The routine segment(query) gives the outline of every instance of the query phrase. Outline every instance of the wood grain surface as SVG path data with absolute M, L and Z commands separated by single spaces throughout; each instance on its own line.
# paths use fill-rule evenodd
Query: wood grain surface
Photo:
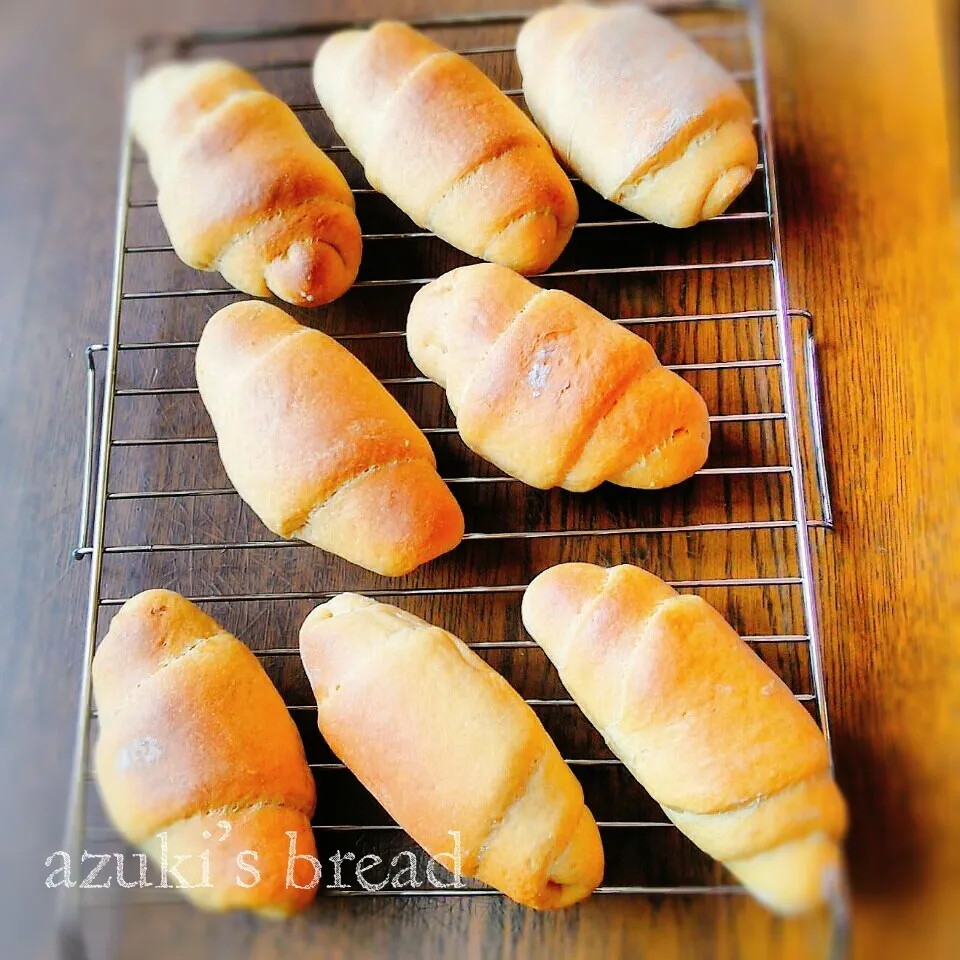
M 956 632 L 958 609 L 958 391 L 951 375 L 960 357 L 953 329 L 960 302 L 939 10 L 931 3 L 768 2 L 769 53 L 791 305 L 813 310 L 821 358 L 837 531 L 814 534 L 837 772 L 854 812 L 849 854 L 855 901 L 855 951 L 862 956 L 945 955 L 960 935 L 951 913 L 960 865 L 958 846 Z M 82 429 L 83 345 L 103 338 L 107 319 L 123 50 L 144 30 L 341 16 L 411 15 L 438 12 L 426 1 L 399 3 L 211 2 L 200 10 L 183 0 L 158 6 L 87 0 L 71 4 L 13 1 L 0 10 L 0 152 L 4 173 L 0 195 L 2 458 L 0 513 L 7 551 L 0 572 L 5 607 L 0 709 L 0 815 L 5 826 L 2 912 L 18 956 L 52 956 L 54 895 L 43 888 L 44 858 L 61 845 L 77 686 L 87 569 L 70 558 L 78 507 Z M 91 956 L 290 957 L 821 956 L 828 946 L 824 919 L 779 922 L 744 898 L 641 899 L 605 896 L 558 916 L 538 916 L 493 899 L 466 901 L 330 900 L 292 924 L 280 926 L 240 917 L 208 918 L 186 908 L 101 910 L 93 923 Z M 731 284 L 577 288 L 610 314 L 678 312 L 708 301 L 735 310 L 737 295 L 756 305 L 764 290 L 745 279 Z M 119 504 L 112 529 L 121 543 L 200 533 L 224 539 L 224 519 L 199 507 L 188 516 L 162 515 L 163 506 L 127 514 Z M 786 545 L 745 538 L 721 557 L 693 542 L 651 545 L 643 561 L 680 579 L 691 555 L 727 574 Z M 759 327 L 733 344 L 714 331 L 645 330 L 669 363 L 740 354 L 770 342 Z M 782 508 L 783 489 L 768 479 L 747 490 L 707 484 L 668 502 L 679 520 L 748 499 L 753 510 Z M 221 486 L 214 459 L 136 461 L 117 455 L 113 489 L 145 489 L 137 483 L 189 478 Z M 187 398 L 131 398 L 125 429 L 203 429 L 202 412 Z M 544 527 L 564 524 L 563 501 L 481 501 L 470 505 L 486 530 L 518 519 Z M 474 544 L 462 564 L 516 578 L 563 555 L 541 545 L 519 556 Z M 777 403 L 776 384 L 760 375 L 743 390 L 714 374 L 698 383 L 716 410 Z M 786 587 L 765 602 L 729 596 L 727 613 L 772 631 L 788 629 L 797 602 Z M 251 572 L 240 565 L 189 569 L 189 583 L 161 557 L 148 559 L 136 575 L 228 590 Z M 139 355 L 120 368 L 121 386 L 188 385 L 189 363 Z M 191 311 L 132 312 L 127 339 L 147 338 L 160 322 L 166 335 L 195 336 Z M 661 507 L 631 507 L 613 495 L 594 500 L 590 522 L 628 524 L 672 519 Z M 783 437 L 743 432 L 718 445 L 725 452 L 780 456 Z M 661 261 L 692 253 L 659 230 L 640 251 Z M 551 682 L 540 665 L 495 661 L 519 684 Z M 383 375 L 404 375 L 401 356 L 380 350 L 363 357 Z M 800 682 L 806 671 L 793 650 L 770 650 L 775 666 Z M 694 253 L 722 256 L 732 239 L 706 228 Z M 229 526 L 230 537 L 263 536 L 242 511 Z M 138 583 L 117 566 L 106 594 L 117 597 Z M 484 618 L 495 631 L 514 629 L 509 609 L 491 609 Z M 153 266 L 131 265 L 130 289 L 149 289 Z M 157 236 L 147 214 L 138 227 L 144 244 Z M 760 236 L 746 232 L 734 241 L 740 256 Z M 424 412 L 445 416 L 439 398 L 423 397 Z M 230 626 L 250 633 L 253 615 L 237 614 Z M 270 558 L 290 578 L 299 562 Z M 171 262 L 163 279 L 192 276 Z M 291 624 L 309 605 L 292 604 L 286 614 Z M 393 258 L 364 269 L 404 269 Z M 272 665 L 294 690 L 286 662 Z M 616 559 L 623 546 L 614 545 L 597 559 Z M 454 618 L 451 607 L 419 611 Z M 269 634 L 290 628 L 268 617 Z M 449 467 L 465 465 L 449 450 Z

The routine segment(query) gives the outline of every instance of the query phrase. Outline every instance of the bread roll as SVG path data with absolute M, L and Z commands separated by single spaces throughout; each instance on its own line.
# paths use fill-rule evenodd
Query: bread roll
M 555 160 L 547 142 L 523 112 L 470 61 L 446 49 L 402 23 L 382 22 L 370 29 L 337 32 L 322 45 L 315 60 L 314 81 L 319 99 L 346 145 L 362 163 L 369 183 L 392 199 L 415 222 L 465 252 L 530 274 L 544 270 L 558 257 L 571 235 L 579 211 L 571 183 Z
M 706 405 L 694 388 L 677 375 L 661 366 L 650 344 L 565 292 L 542 289 L 500 265 L 476 265 L 453 270 L 419 291 L 410 308 L 407 332 L 409 353 L 423 374 L 444 387 L 465 445 L 526 484 L 545 489 L 558 486 L 573 491 L 588 491 L 606 480 L 629 487 L 657 488 L 680 482 L 695 473 L 706 460 L 710 433 Z
M 603 197 L 649 219 L 671 227 L 684 227 L 721 214 L 753 179 L 758 157 L 752 125 L 752 107 L 733 78 L 671 23 L 636 3 L 601 7 L 570 3 L 540 11 L 522 27 L 516 47 L 528 109 L 564 161 Z
M 343 594 L 316 608 L 304 622 L 300 635 L 300 654 L 317 699 L 319 729 L 332 749 L 416 842 L 432 854 L 452 849 L 450 831 L 460 832 L 461 875 L 478 878 L 525 905 L 540 909 L 560 908 L 587 897 L 602 879 L 603 857 L 597 825 L 584 803 L 582 790 L 534 713 L 507 682 L 456 637 L 400 609 L 352 594 Z
M 362 363 L 331 337 L 299 324 L 275 306 L 255 301 L 236 302 L 214 314 L 203 331 L 195 360 L 199 391 L 214 424 L 224 467 L 237 491 L 270 530 L 283 537 L 298 538 L 382 575 L 399 576 L 454 548 L 464 536 L 463 513 L 437 472 L 435 458 L 429 443 L 404 410 Z
M 95 751 L 95 775 L 107 812 L 122 834 L 158 862 L 164 849 L 167 861 L 191 887 L 182 892 L 199 907 L 215 910 L 243 908 L 271 915 L 289 915 L 306 907 L 317 890 L 286 886 L 291 832 L 296 834 L 295 853 L 316 856 L 311 820 L 315 805 L 315 786 L 297 730 L 281 698 L 251 651 L 179 594 L 164 590 L 148 590 L 127 601 L 115 617 L 93 660 L 93 688 L 101 727 Z M 293 882 L 309 887 L 314 869 L 302 859 L 295 861 Z M 244 858 L 260 872 L 260 881 L 252 885 L 253 874 L 238 867 L 237 855 L 252 850 L 257 856 Z M 201 856 L 208 851 L 209 876 L 204 878 Z M 171 873 L 167 884 L 179 887 L 179 880 Z
M 157 185 L 159 211 L 178 256 L 192 267 L 220 272 L 229 283 L 248 294 L 265 297 L 272 294 L 295 305 L 314 307 L 344 294 L 356 278 L 361 256 L 361 233 L 350 188 L 335 164 L 313 143 L 292 111 L 240 68 L 221 60 L 195 63 L 171 63 L 155 68 L 137 83 L 132 96 L 131 115 L 134 135 L 148 155 L 150 170 Z
M 677 593 L 657 577 L 627 564 L 610 569 L 572 562 L 550 568 L 532 581 L 521 604 L 524 625 L 558 669 L 562 682 L 607 743 L 682 832 L 713 857 L 723 862 L 759 900 L 781 913 L 802 912 L 836 896 L 841 877 L 840 841 L 846 829 L 846 806 L 831 776 L 828 747 L 815 722 L 782 682 L 704 599 Z

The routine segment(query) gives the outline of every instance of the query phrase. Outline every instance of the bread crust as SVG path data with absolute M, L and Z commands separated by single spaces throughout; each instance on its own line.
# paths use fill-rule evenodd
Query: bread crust
M 459 831 L 463 876 L 475 876 L 521 903 L 541 910 L 566 906 L 589 895 L 602 878 L 603 855 L 596 823 L 584 804 L 582 789 L 531 709 L 500 675 L 451 634 L 395 607 L 352 594 L 343 594 L 313 610 L 300 631 L 301 656 L 317 698 L 319 728 L 328 744 L 414 840 L 432 854 L 452 849 L 450 831 Z
M 109 817 L 126 838 L 159 860 L 161 833 L 166 833 L 169 857 L 191 854 L 180 874 L 192 885 L 202 881 L 200 853 L 210 850 L 210 886 L 183 890 L 199 906 L 217 910 L 241 908 L 285 916 L 307 906 L 316 891 L 285 887 L 290 830 L 296 833 L 296 851 L 316 856 L 311 821 L 315 805 L 315 786 L 298 732 L 280 696 L 250 650 L 178 593 L 150 589 L 127 601 L 115 617 L 93 661 L 93 688 L 101 727 L 94 755 L 96 779 Z M 256 850 L 262 881 L 248 889 L 237 883 L 237 852 Z M 229 838 L 221 842 L 220 820 L 230 822 Z M 303 885 L 310 881 L 299 865 L 295 878 Z
M 367 30 L 344 31 L 331 36 L 320 48 L 313 67 L 317 96 L 349 149 L 359 159 L 372 186 L 387 195 L 417 223 L 468 254 L 505 264 L 522 273 L 539 273 L 552 264 L 570 238 L 579 210 L 571 183 L 555 160 L 549 144 L 522 111 L 469 60 L 444 48 L 403 23 L 384 21 Z
M 132 95 L 131 115 L 134 134 L 148 156 L 151 172 L 158 188 L 158 208 L 178 257 L 197 269 L 220 272 L 232 285 L 253 296 L 275 296 L 299 306 L 316 306 L 337 298 L 354 283 L 361 258 L 361 234 L 351 190 L 336 165 L 312 141 L 290 108 L 243 70 L 224 61 L 205 61 L 193 64 L 173 63 L 159 66 L 139 80 Z
M 829 749 L 817 725 L 784 684 L 706 601 L 693 595 L 682 596 L 654 575 L 629 564 L 609 569 L 574 562 L 550 568 L 533 580 L 523 597 L 522 614 L 525 627 L 557 667 L 561 680 L 612 750 L 684 833 L 713 857 L 725 863 L 759 899 L 783 913 L 808 910 L 836 895 L 840 881 L 840 840 L 846 831 L 846 806 L 830 772 Z
M 687 381 L 662 367 L 650 345 L 566 292 L 542 289 L 500 265 L 482 264 L 453 270 L 419 290 L 410 307 L 407 329 L 408 350 L 419 370 L 445 388 L 463 440 L 474 451 L 532 487 L 587 491 L 606 481 L 638 488 L 659 488 L 685 480 L 705 463 L 709 442 L 709 418 L 703 399 Z
M 517 49 L 527 107 L 564 162 L 604 197 L 654 221 L 673 227 L 685 227 L 722 213 L 752 180 L 758 159 L 750 103 L 732 77 L 669 21 L 634 3 L 598 7 L 576 3 L 547 8 L 528 20 L 518 36 Z
M 332 338 L 297 323 L 279 308 L 255 301 L 242 301 L 220 310 L 206 325 L 197 351 L 196 370 L 201 396 L 213 421 L 224 466 L 237 491 L 271 530 L 281 536 L 305 540 L 379 573 L 397 577 L 455 547 L 463 536 L 463 514 L 437 472 L 430 443 L 398 403 L 359 360 Z

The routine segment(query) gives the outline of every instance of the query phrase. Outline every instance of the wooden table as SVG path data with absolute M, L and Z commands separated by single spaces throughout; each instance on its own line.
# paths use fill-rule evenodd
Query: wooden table
M 944 956 L 960 935 L 955 911 L 960 871 L 957 620 L 960 615 L 958 338 L 954 330 L 960 302 L 947 107 L 940 9 L 929 1 L 768 0 L 768 29 L 791 302 L 816 313 L 837 531 L 814 536 L 838 777 L 852 805 L 853 824 L 848 847 L 855 902 L 855 948 L 862 956 Z M 4 637 L 0 665 L 0 823 L 4 824 L 3 930 L 16 958 L 51 955 L 53 895 L 43 887 L 44 858 L 60 846 L 74 724 L 86 568 L 69 557 L 77 519 L 83 424 L 83 345 L 103 337 L 108 307 L 122 52 L 145 29 L 316 17 L 433 12 L 428 0 L 352 0 L 337 7 L 294 0 L 211 0 L 200 9 L 186 0 L 129 8 L 112 0 L 8 0 L 0 14 L 0 151 L 4 174 L 0 191 L 0 314 L 4 348 L 0 356 L 0 506 L 5 554 L 0 569 Z M 341 902 L 288 926 L 260 925 L 247 918 L 208 919 L 184 908 L 174 919 L 104 922 L 104 937 L 121 956 L 150 956 L 172 942 L 183 956 L 470 957 L 819 955 L 824 945 L 822 923 L 775 921 L 745 899 L 653 902 L 600 897 L 560 916 L 539 916 L 492 901 L 429 903 Z

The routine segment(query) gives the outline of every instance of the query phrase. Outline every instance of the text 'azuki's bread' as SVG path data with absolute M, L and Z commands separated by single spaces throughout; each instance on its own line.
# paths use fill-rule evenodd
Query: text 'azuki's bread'
M 630 487 L 657 488 L 680 482 L 695 473 L 706 460 L 710 433 L 707 409 L 701 396 L 689 383 L 660 364 L 650 344 L 564 291 L 541 289 L 515 273 L 498 265 L 480 264 L 452 270 L 416 293 L 408 315 L 407 340 L 411 357 L 422 372 L 444 388 L 466 445 L 524 483 L 543 489 L 559 486 L 572 491 L 587 491 L 606 481 Z
M 511 686 L 458 638 L 398 608 L 353 594 L 343 594 L 316 608 L 304 622 L 300 635 L 301 657 L 317 699 L 319 728 L 330 747 L 415 841 L 432 854 L 450 849 L 450 831 L 459 832 L 462 876 L 478 878 L 521 903 L 541 910 L 564 907 L 588 896 L 601 881 L 603 856 L 597 824 L 584 803 L 583 790 L 532 710 Z
M 302 326 L 276 307 L 256 301 L 243 301 L 220 310 L 206 325 L 197 351 L 196 370 L 200 394 L 214 424 L 224 468 L 240 495 L 274 533 L 312 543 L 377 573 L 397 577 L 455 547 L 463 536 L 463 514 L 436 470 L 435 456 L 425 436 L 371 372 L 337 341 L 316 330 Z
M 294 853 L 316 856 L 311 820 L 315 804 L 315 787 L 298 731 L 279 693 L 249 649 L 179 594 L 165 590 L 148 590 L 127 601 L 116 615 L 93 660 L 93 689 L 99 717 L 99 736 L 95 750 L 95 776 L 108 814 L 122 834 L 158 862 L 163 855 L 176 872 L 167 882 L 180 888 L 179 876 L 191 886 L 182 892 L 200 907 L 213 910 L 248 909 L 270 915 L 288 915 L 304 908 L 314 898 L 313 869 L 303 858 L 293 861 L 292 885 L 287 884 L 291 832 L 295 833 Z M 209 887 L 204 885 L 203 853 L 207 853 Z M 245 850 L 243 862 L 255 868 L 260 879 L 237 862 Z
M 563 684 L 608 744 L 676 825 L 702 849 L 725 864 L 758 899 L 782 913 L 801 912 L 838 896 L 841 879 L 840 841 L 846 829 L 846 806 L 831 774 L 828 746 L 816 724 L 788 688 L 710 605 L 697 596 L 679 594 L 655 575 L 630 565 L 608 568 L 573 562 L 550 568 L 534 579 L 523 596 L 523 624 L 558 669 Z
M 132 96 L 131 115 L 134 134 L 147 154 L 151 172 L 158 188 L 158 208 L 178 257 L 194 268 L 219 271 L 229 283 L 248 294 L 265 297 L 271 294 L 296 305 L 315 306 L 334 299 L 346 291 L 356 278 L 361 256 L 361 234 L 351 190 L 338 168 L 312 141 L 290 108 L 240 68 L 222 60 L 194 63 L 170 63 L 155 68 L 138 81 Z
M 529 274 L 545 270 L 558 256 L 570 238 L 579 210 L 571 183 L 554 158 L 551 147 L 525 114 L 474 64 L 402 23 L 382 22 L 369 29 L 336 32 L 321 47 L 315 60 L 314 83 L 321 103 L 350 151 L 359 159 L 372 186 L 389 197 L 417 223 L 463 251 Z
M 649 219 L 673 227 L 684 227 L 722 213 L 753 178 L 758 156 L 752 125 L 752 107 L 734 79 L 673 24 L 637 3 L 596 6 L 572 3 L 549 8 L 536 14 L 523 27 L 516 43 L 527 107 L 564 161 L 601 195 Z

